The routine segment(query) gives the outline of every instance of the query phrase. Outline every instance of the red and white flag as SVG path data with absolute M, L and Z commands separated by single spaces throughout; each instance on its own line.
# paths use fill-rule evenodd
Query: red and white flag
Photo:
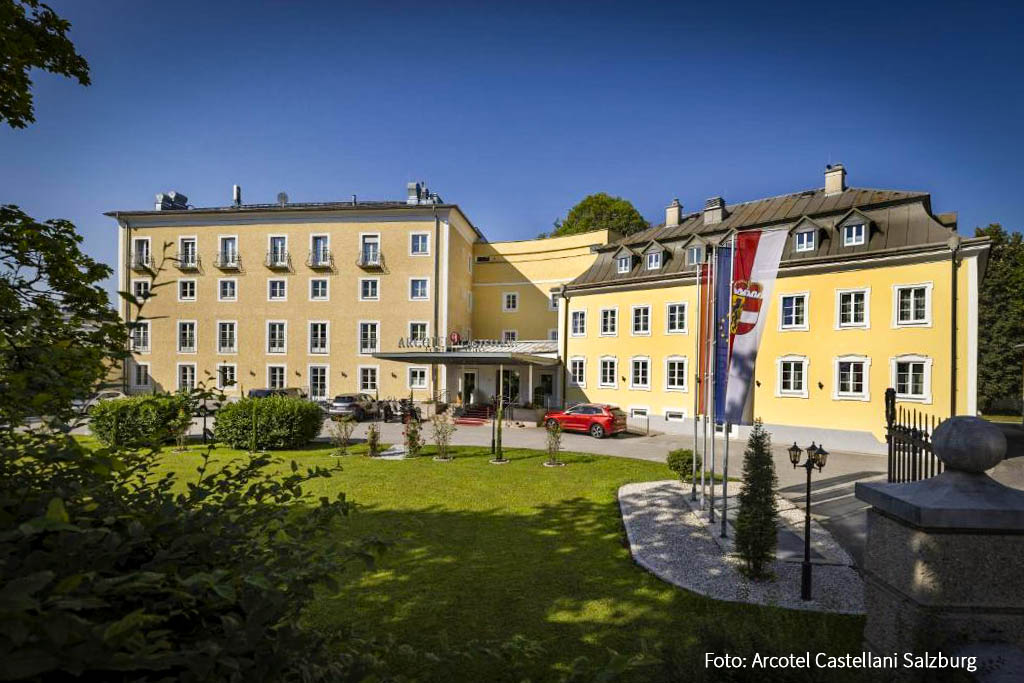
M 767 312 L 782 253 L 789 235 L 786 230 L 763 231 L 738 232 L 734 254 L 731 295 L 732 327 L 730 337 L 731 354 L 726 392 L 725 421 L 735 424 L 748 425 L 753 423 L 753 383 L 757 354 L 765 324 Z

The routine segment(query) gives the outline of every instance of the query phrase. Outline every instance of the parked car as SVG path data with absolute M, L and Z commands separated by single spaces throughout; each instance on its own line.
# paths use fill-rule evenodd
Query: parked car
M 304 395 L 298 388 L 268 389 L 264 388 L 262 389 L 250 389 L 247 394 L 249 398 L 262 398 L 275 396 L 300 398 Z
M 118 390 L 103 390 L 87 398 L 73 399 L 72 406 L 78 411 L 83 412 L 87 410 L 97 403 L 107 400 L 114 399 L 124 398 L 125 394 Z
M 378 412 L 378 406 L 372 397 L 367 394 L 342 394 L 334 397 L 329 410 L 330 416 L 345 417 L 352 417 L 357 421 L 376 416 Z
M 626 413 L 614 405 L 585 403 L 576 405 L 563 411 L 556 410 L 547 412 L 544 417 L 545 426 L 556 422 L 566 431 L 580 431 L 588 433 L 595 438 L 601 438 L 627 431 Z

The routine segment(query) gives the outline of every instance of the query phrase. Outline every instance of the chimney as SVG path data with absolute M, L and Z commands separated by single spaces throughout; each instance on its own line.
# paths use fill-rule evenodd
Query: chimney
M 665 223 L 666 227 L 678 226 L 681 223 L 683 207 L 678 198 L 675 198 L 672 202 L 666 209 L 666 216 Z
M 825 177 L 825 195 L 832 195 L 842 193 L 846 188 L 846 171 L 842 164 L 839 163 L 835 164 L 830 164 L 826 166 Z
M 241 193 L 241 189 L 240 185 L 235 184 L 233 187 L 233 205 L 236 207 L 240 207 L 242 202 Z
M 704 223 L 708 225 L 720 223 L 725 218 L 725 203 L 723 197 L 714 197 L 707 200 L 704 209 Z

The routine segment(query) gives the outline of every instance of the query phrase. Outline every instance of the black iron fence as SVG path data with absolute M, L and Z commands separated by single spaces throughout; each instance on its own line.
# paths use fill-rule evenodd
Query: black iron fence
M 941 421 L 918 410 L 896 405 L 896 391 L 890 387 L 885 394 L 885 413 L 887 429 L 886 438 L 888 449 L 888 482 L 908 482 L 921 480 L 935 476 L 942 472 L 942 463 L 935 455 L 932 448 L 932 434 Z

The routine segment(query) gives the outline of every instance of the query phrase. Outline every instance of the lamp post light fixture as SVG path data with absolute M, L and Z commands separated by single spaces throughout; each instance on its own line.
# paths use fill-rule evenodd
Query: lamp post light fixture
M 827 461 L 828 453 L 821 445 L 817 445 L 813 442 L 807 450 L 807 458 L 804 463 L 800 465 L 800 458 L 803 451 L 795 442 L 788 450 L 790 460 L 794 468 L 801 467 L 805 468 L 807 475 L 805 506 L 805 528 L 804 559 L 802 565 L 801 598 L 805 600 L 811 600 L 812 568 L 810 560 L 811 486 L 811 472 L 816 467 L 820 473 Z

